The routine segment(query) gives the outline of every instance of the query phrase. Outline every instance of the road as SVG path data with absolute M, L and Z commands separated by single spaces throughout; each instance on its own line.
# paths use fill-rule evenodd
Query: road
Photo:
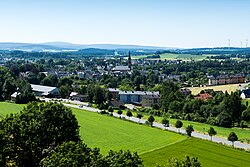
M 73 104 L 69 104 L 63 103 L 65 106 L 70 107 L 81 109 L 93 112 L 100 112 L 100 110 L 92 107 L 90 107 L 84 106 L 87 104 L 77 101 L 73 101 L 64 99 L 63 101 L 66 102 L 75 103 Z M 162 124 L 155 122 L 154 121 L 153 126 L 162 129 L 166 129 L 166 130 L 184 134 L 186 134 L 186 132 L 184 129 L 180 129 L 180 130 L 172 126 L 166 127 L 165 128 Z M 232 144 L 232 142 L 220 137 L 213 136 L 213 142 L 231 146 Z M 193 137 L 208 140 L 212 139 L 211 138 L 209 135 L 196 132 L 195 130 L 192 134 Z M 135 117 L 129 117 L 125 115 L 122 114 L 121 117 L 134 122 L 139 122 L 143 124 L 147 121 L 143 119 L 139 119 Z M 235 147 L 240 148 L 247 149 L 245 150 L 250 150 L 250 144 L 242 143 L 238 141 L 237 140 L 234 144 Z M 115 117 L 119 117 L 121 116 L 116 113 L 113 113 L 113 116 Z M 42 99 L 40 100 L 50 101 L 52 100 L 47 98 L 46 99 Z M 77 105 L 82 105 L 81 108 Z

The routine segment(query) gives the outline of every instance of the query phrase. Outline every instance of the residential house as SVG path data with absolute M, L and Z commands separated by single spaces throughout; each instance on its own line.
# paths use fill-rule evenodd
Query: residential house
M 182 88 L 181 90 L 180 88 L 180 91 L 185 97 L 191 94 L 191 90 L 186 88 Z
M 159 94 L 157 95 L 146 95 L 142 96 L 142 102 L 141 102 L 143 107 L 151 107 L 156 104 L 159 105 L 160 103 L 160 95 Z
M 208 76 L 209 81 L 209 85 L 218 85 L 231 84 L 244 83 L 245 81 L 245 77 L 241 74 L 237 74 L 235 75 L 221 75 L 216 77 L 212 76 Z
M 242 91 L 240 96 L 242 99 L 249 98 L 250 98 L 250 89 L 247 89 Z
M 199 95 L 194 97 L 195 99 L 202 100 L 206 100 L 214 98 L 213 97 L 213 96 L 207 93 L 202 93 L 204 94 L 199 94 Z
M 108 88 L 108 91 L 111 92 L 112 96 L 112 99 L 119 99 L 119 92 L 120 90 L 116 88 Z
M 15 101 L 17 96 L 20 95 L 20 92 L 14 92 L 11 96 L 11 101 Z
M 108 102 L 109 104 L 109 106 L 113 107 L 115 109 L 119 109 L 124 108 L 124 102 L 123 102 L 119 100 L 112 100 Z
M 71 92 L 70 96 L 69 96 L 71 100 L 75 100 L 83 102 L 88 102 L 88 96 L 87 95 L 83 95 L 76 92 Z

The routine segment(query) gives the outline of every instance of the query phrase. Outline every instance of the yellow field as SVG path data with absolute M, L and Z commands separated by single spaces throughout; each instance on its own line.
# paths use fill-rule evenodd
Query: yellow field
M 193 95 L 195 95 L 199 94 L 201 90 L 209 89 L 213 89 L 215 91 L 221 91 L 225 92 L 227 91 L 229 93 L 233 92 L 237 90 L 240 90 L 240 86 L 239 86 L 240 84 L 230 84 L 226 85 L 220 85 L 214 86 L 198 87 L 188 87 L 188 89 L 190 89 Z M 246 84 L 241 84 L 241 85 L 242 87 Z

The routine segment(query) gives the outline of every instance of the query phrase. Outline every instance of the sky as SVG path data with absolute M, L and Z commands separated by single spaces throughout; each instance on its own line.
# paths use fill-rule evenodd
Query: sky
M 230 41 L 230 45 L 237 47 L 246 46 L 246 39 L 250 39 L 250 0 L 0 0 L 0 42 L 14 42 L 37 43 L 56 41 L 61 41 L 82 44 L 128 44 L 156 46 L 186 48 L 209 47 L 217 47 L 228 46 Z

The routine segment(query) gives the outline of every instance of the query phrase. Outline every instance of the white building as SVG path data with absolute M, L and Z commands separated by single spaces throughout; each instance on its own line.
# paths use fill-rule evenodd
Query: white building
M 46 86 L 38 85 L 31 84 L 31 87 L 34 93 L 38 96 L 59 96 L 59 91 L 57 87 Z

